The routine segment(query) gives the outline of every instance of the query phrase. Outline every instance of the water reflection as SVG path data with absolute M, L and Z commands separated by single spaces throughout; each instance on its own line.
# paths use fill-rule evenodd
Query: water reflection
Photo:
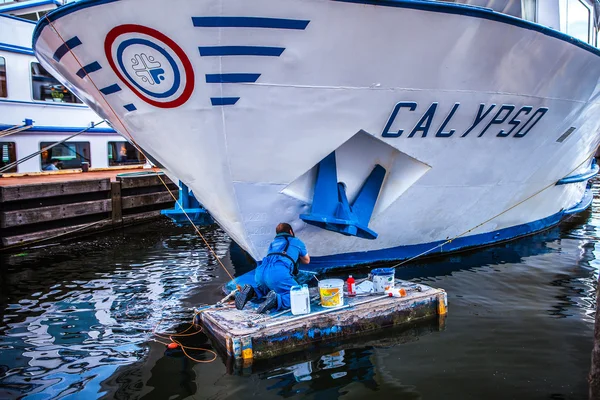
M 5 257 L 0 282 L 2 289 L 0 335 L 0 372 L 0 398 L 9 398 L 24 395 L 31 398 L 54 398 L 76 393 L 87 398 L 95 398 L 102 394 L 101 384 L 110 378 L 119 367 L 140 360 L 149 352 L 146 344 L 151 337 L 153 327 L 162 319 L 168 327 L 190 319 L 189 306 L 182 301 L 192 290 L 202 286 L 202 282 L 218 282 L 220 278 L 214 260 L 198 245 L 196 236 L 185 231 L 161 238 L 160 231 L 165 226 L 154 226 L 149 233 L 140 227 L 124 234 L 99 239 L 92 250 L 88 245 L 75 243 L 59 248 L 41 248 L 24 254 Z M 228 239 L 220 230 L 206 231 L 206 236 L 221 257 L 226 254 Z
M 162 318 L 165 329 L 175 332 L 187 326 L 191 307 L 220 300 L 219 286 L 228 279 L 193 231 L 165 224 L 149 225 L 65 246 L 50 246 L 0 258 L 0 398 L 57 398 L 61 397 L 125 399 L 214 398 L 276 398 L 297 396 L 304 398 L 359 398 L 376 395 L 405 399 L 428 398 L 492 399 L 519 398 L 586 398 L 599 258 L 600 201 L 596 193 L 592 211 L 548 231 L 512 242 L 446 257 L 432 258 L 398 268 L 397 277 L 446 289 L 449 296 L 449 314 L 444 332 L 435 320 L 406 330 L 385 330 L 374 336 L 356 338 L 346 342 L 319 345 L 305 351 L 244 366 L 220 359 L 210 364 L 195 364 L 178 351 L 166 352 L 164 346 L 151 341 L 151 331 Z M 230 269 L 230 258 L 238 276 L 253 266 L 220 230 L 206 230 L 207 240 Z M 189 341 L 194 346 L 212 348 L 208 337 L 199 333 Z

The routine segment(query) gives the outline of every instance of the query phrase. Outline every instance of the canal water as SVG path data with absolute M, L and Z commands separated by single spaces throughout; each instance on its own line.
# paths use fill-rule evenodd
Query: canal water
M 180 332 L 189 327 L 192 307 L 216 302 L 221 296 L 219 288 L 228 278 L 194 232 L 188 228 L 178 228 L 164 221 L 66 244 L 42 247 L 0 257 L 0 399 L 24 398 L 29 399 L 215 399 L 276 398 L 357 399 L 369 397 L 407 399 L 586 399 L 593 337 L 596 286 L 600 253 L 600 199 L 597 194 L 591 211 L 546 232 L 501 245 L 452 256 L 413 263 L 397 269 L 396 276 L 447 290 L 450 310 L 444 324 L 435 321 L 405 330 L 392 330 L 373 336 L 261 363 L 248 368 L 232 365 L 206 351 L 190 350 L 189 356 L 203 362 L 196 362 L 176 351 L 167 350 L 156 332 Z M 248 270 L 249 264 L 237 246 L 218 228 L 203 228 L 203 233 L 223 263 L 238 275 Z M 182 339 L 192 347 L 214 349 L 202 332 Z

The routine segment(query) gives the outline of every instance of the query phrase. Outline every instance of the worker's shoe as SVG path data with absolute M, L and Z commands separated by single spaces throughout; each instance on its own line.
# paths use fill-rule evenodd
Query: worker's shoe
M 270 291 L 267 295 L 265 301 L 258 306 L 257 311 L 260 315 L 272 309 L 277 307 L 277 296 L 275 291 Z
M 236 293 L 235 298 L 235 305 L 238 310 L 242 310 L 247 302 L 253 298 L 255 294 L 254 288 L 251 285 L 247 284 L 242 288 L 241 292 Z

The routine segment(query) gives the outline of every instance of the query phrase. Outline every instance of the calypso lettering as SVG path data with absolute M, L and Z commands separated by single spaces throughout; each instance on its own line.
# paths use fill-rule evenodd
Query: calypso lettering
M 429 134 L 436 137 L 448 138 L 454 135 L 461 137 L 473 136 L 481 137 L 485 134 L 500 137 L 506 137 L 523 138 L 541 120 L 548 111 L 547 107 L 540 107 L 533 111 L 534 107 L 526 105 L 519 108 L 510 104 L 503 104 L 499 106 L 495 104 L 480 104 L 472 122 L 466 130 L 457 132 L 458 128 L 452 129 L 452 122 L 453 118 L 460 107 L 460 103 L 455 103 L 438 127 L 432 127 L 432 123 L 438 107 L 438 102 L 433 102 L 406 136 L 407 138 L 420 137 L 424 138 Z M 395 138 L 402 136 L 404 130 L 391 131 L 393 124 L 401 120 L 402 114 L 409 112 L 416 112 L 418 107 L 417 102 L 399 102 L 395 106 L 382 132 L 383 137 Z

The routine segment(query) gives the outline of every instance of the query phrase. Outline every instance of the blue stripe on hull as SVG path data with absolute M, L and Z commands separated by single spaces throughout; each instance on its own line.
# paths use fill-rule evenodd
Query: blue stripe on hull
M 199 48 L 200 55 L 203 57 L 222 56 L 256 56 L 279 57 L 286 48 L 278 47 L 256 46 L 204 46 Z
M 221 16 L 207 17 L 192 17 L 192 22 L 195 27 L 234 27 L 257 28 L 283 29 L 304 30 L 310 21 L 306 20 L 283 19 L 277 18 L 253 17 L 241 17 Z
M 58 62 L 70 51 L 74 48 L 82 44 L 81 40 L 76 36 L 74 36 L 65 42 L 61 45 L 59 47 L 55 52 L 53 56 L 54 60 Z
M 311 279 L 311 272 L 324 273 L 333 270 L 365 264 L 404 260 L 417 256 L 439 245 L 445 241 L 435 242 L 415 245 L 401 246 L 393 248 L 373 251 L 342 254 L 322 257 L 311 257 L 310 265 L 300 265 L 300 274 L 297 279 L 302 283 Z M 580 203 L 570 208 L 543 219 L 520 225 L 488 233 L 474 235 L 457 239 L 426 255 L 443 254 L 465 249 L 484 246 L 506 241 L 539 232 L 558 224 L 563 218 L 584 211 L 592 204 L 593 196 L 591 189 L 587 189 Z M 225 284 L 224 290 L 228 293 L 235 288 L 236 284 L 241 285 L 254 283 L 254 269 Z
M 341 265 L 350 266 L 370 263 L 409 259 L 429 250 L 445 242 L 444 240 L 435 242 L 412 245 L 400 246 L 393 248 L 364 252 L 349 253 L 320 257 L 311 257 L 311 262 L 307 269 L 318 271 L 326 271 Z M 540 231 L 559 223 L 564 215 L 563 211 L 543 219 L 520 225 L 491 232 L 458 238 L 426 254 L 431 255 L 446 253 L 472 247 L 479 247 L 513 239 Z
M 566 177 L 558 181 L 555 185 L 562 185 L 582 182 L 587 181 L 598 174 L 600 168 L 597 164 L 593 164 L 589 170 L 584 173 L 572 176 Z
M 410 258 L 420 254 L 444 242 L 443 241 L 431 243 L 405 246 L 400 246 L 395 248 L 359 253 L 353 253 L 320 257 L 311 257 L 311 265 L 300 265 L 300 274 L 296 279 L 301 283 L 305 283 L 311 280 L 314 273 L 325 273 L 337 269 L 341 270 L 345 268 L 365 264 L 372 264 L 390 261 L 397 261 Z M 427 254 L 445 254 L 455 251 L 484 246 L 532 234 L 549 228 L 558 224 L 563 218 L 575 213 L 584 211 L 591 205 L 593 198 L 592 190 L 588 189 L 580 203 L 568 210 L 557 213 L 549 217 L 529 223 L 489 233 L 475 235 L 468 237 L 457 239 L 442 248 Z M 227 293 L 235 289 L 237 285 L 254 284 L 254 269 L 228 282 L 223 289 Z

